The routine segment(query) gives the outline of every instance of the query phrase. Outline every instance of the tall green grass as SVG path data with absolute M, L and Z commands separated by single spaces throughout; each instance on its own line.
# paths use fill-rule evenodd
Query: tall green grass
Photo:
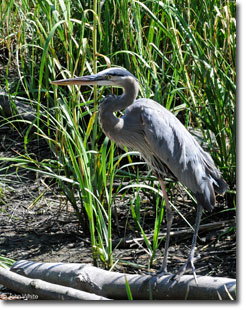
M 223 0 L 129 1 L 110 0 L 104 2 L 94 1 L 92 5 L 88 1 L 48 0 L 9 1 L 3 0 L 0 6 L 0 46 L 4 49 L 8 59 L 5 65 L 5 74 L 1 76 L 1 87 L 11 95 L 15 97 L 28 99 L 28 103 L 36 109 L 37 117 L 24 134 L 25 154 L 12 160 L 13 164 L 36 170 L 56 179 L 66 196 L 72 204 L 84 230 L 90 231 L 92 250 L 95 265 L 99 258 L 108 268 L 113 264 L 112 234 L 112 218 L 111 209 L 117 193 L 124 193 L 121 185 L 114 189 L 115 178 L 135 184 L 137 178 L 148 187 L 147 178 L 143 176 L 143 168 L 138 178 L 136 173 L 137 159 L 130 154 L 124 156 L 102 133 L 97 123 L 97 112 L 98 102 L 111 90 L 103 88 L 57 87 L 50 84 L 52 80 L 93 73 L 107 67 L 109 58 L 111 65 L 124 66 L 139 79 L 141 86 L 140 95 L 158 101 L 179 116 L 187 127 L 192 126 L 201 131 L 203 142 L 207 142 L 208 149 L 229 185 L 233 195 L 235 190 L 236 170 L 236 123 L 235 114 L 236 74 L 235 64 L 236 42 L 236 6 L 234 1 Z M 45 138 L 53 154 L 53 158 L 39 162 L 33 158 L 29 151 L 30 142 L 33 138 L 31 128 L 35 129 L 36 136 Z M 153 244 L 145 239 L 152 261 L 158 245 L 158 234 L 163 214 L 163 206 L 161 202 L 156 208 L 155 236 Z M 139 230 L 144 233 L 142 225 L 139 220 L 138 202 L 137 198 L 131 208 L 133 217 Z M 157 193 L 157 189 L 153 184 L 147 190 Z M 128 164 L 122 169 L 122 159 L 128 159 Z M 1 158 L 2 164 L 11 159 Z

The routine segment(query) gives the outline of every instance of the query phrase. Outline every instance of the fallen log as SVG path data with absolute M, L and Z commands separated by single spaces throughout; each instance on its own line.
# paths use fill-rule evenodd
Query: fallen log
M 69 287 L 65 287 L 61 285 L 55 284 L 50 283 L 39 279 L 31 279 L 27 277 L 20 275 L 16 273 L 0 267 L 0 283 L 6 287 L 16 292 L 21 293 L 31 299 L 57 300 L 109 300 L 104 297 L 98 296 L 94 294 L 86 292 Z
M 195 300 L 236 300 L 236 279 L 204 276 L 197 276 L 198 280 L 198 285 L 192 275 L 183 275 L 178 282 L 173 282 L 173 275 L 157 276 L 124 274 L 103 270 L 87 264 L 82 264 L 70 263 L 66 264 L 60 263 L 45 263 L 22 260 L 15 263 L 11 268 L 12 271 L 30 278 L 40 279 L 48 282 L 74 288 L 80 290 L 113 299 L 123 300 L 128 298 L 126 288 L 126 278 L 130 287 L 133 299 L 144 300 L 154 299 L 157 300 L 180 300 L 184 299 Z
M 32 122 L 36 117 L 36 112 L 27 100 L 26 102 L 18 100 L 13 96 L 11 96 L 7 93 L 0 91 L 0 110 L 2 110 L 5 116 L 9 117 L 14 115 L 13 110 L 14 108 L 15 112 L 15 115 L 17 115 L 19 119 L 23 119 Z

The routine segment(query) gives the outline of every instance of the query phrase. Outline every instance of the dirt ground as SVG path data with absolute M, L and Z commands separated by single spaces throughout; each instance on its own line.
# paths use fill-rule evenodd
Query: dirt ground
M 90 244 L 88 232 L 83 231 L 71 207 L 56 184 L 49 185 L 45 177 L 22 169 L 17 172 L 17 178 L 14 170 L 9 169 L 13 172 L 12 182 L 5 186 L 1 185 L 0 206 L 0 255 L 17 260 L 23 259 L 46 262 L 69 262 L 92 263 Z M 197 252 L 201 257 L 195 264 L 197 274 L 224 277 L 236 278 L 236 244 L 234 211 L 228 211 L 231 206 L 227 206 L 223 197 L 218 197 L 218 207 L 210 214 L 204 211 L 197 247 Z M 148 254 L 141 235 L 138 231 L 130 213 L 129 200 L 124 202 L 119 198 L 119 202 L 113 209 L 114 218 L 113 227 L 113 244 L 117 244 L 121 237 L 124 241 L 113 252 L 114 262 L 118 261 L 113 270 L 122 272 L 135 273 L 146 273 L 148 262 Z M 175 212 L 169 251 L 168 267 L 170 272 L 175 272 L 184 263 L 187 258 L 191 244 L 192 233 L 188 232 L 188 226 L 179 214 Z M 0 156 L 14 156 L 23 149 L 22 138 L 4 127 L 0 132 Z M 172 191 L 171 199 L 174 204 L 187 220 L 193 225 L 195 220 L 196 210 L 184 192 L 177 186 Z M 153 204 L 148 197 L 142 197 L 143 205 L 142 218 L 144 219 L 146 232 L 151 236 L 153 230 L 155 213 Z M 163 248 L 157 251 L 152 271 L 158 270 L 161 266 L 163 254 Z M 41 156 L 49 153 L 48 146 L 44 143 L 41 147 Z M 162 234 L 165 234 L 165 223 L 162 223 Z M 0 287 L 0 294 L 6 292 L 6 288 Z M 36 147 L 34 142 L 33 153 Z

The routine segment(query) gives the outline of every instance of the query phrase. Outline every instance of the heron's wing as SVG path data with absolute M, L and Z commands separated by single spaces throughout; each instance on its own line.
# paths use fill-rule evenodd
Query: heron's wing
M 142 104 L 141 115 L 142 125 L 145 139 L 153 155 L 166 165 L 175 176 L 186 186 L 191 190 L 207 209 L 211 209 L 215 203 L 215 196 L 213 186 L 221 187 L 216 181 L 221 181 L 220 173 L 214 164 L 212 159 L 208 153 L 204 152 L 196 140 L 187 130 L 183 125 L 172 113 L 153 101 L 152 101 L 147 104 Z
M 150 103 L 152 104 L 142 106 L 141 113 L 142 126 L 145 139 L 154 156 L 166 164 L 167 166 L 179 180 L 181 180 L 185 171 L 187 170 L 188 166 L 192 161 L 196 161 L 199 150 L 199 146 L 195 140 L 175 116 L 170 112 L 158 104 Z

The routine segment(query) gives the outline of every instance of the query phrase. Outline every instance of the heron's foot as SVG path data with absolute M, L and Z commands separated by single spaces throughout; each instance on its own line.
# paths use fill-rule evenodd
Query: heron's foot
M 167 282 L 168 283 L 172 280 L 175 275 L 172 273 L 167 271 L 167 268 L 160 268 L 160 269 L 156 271 L 155 275 L 156 279 L 158 279 L 162 277 L 162 276 L 166 276 Z
M 166 275 L 170 275 L 173 274 L 169 272 L 168 273 L 167 268 L 162 269 L 164 268 L 160 268 L 158 271 L 157 269 L 156 276 L 160 277 Z
M 182 275 L 184 275 L 190 268 L 192 271 L 192 273 L 194 277 L 196 284 L 198 285 L 197 277 L 196 275 L 194 263 L 200 258 L 200 255 L 199 255 L 195 257 L 193 256 L 189 256 L 189 257 L 184 265 L 180 268 L 176 274 L 173 279 L 175 282 L 175 283 L 179 281 Z

